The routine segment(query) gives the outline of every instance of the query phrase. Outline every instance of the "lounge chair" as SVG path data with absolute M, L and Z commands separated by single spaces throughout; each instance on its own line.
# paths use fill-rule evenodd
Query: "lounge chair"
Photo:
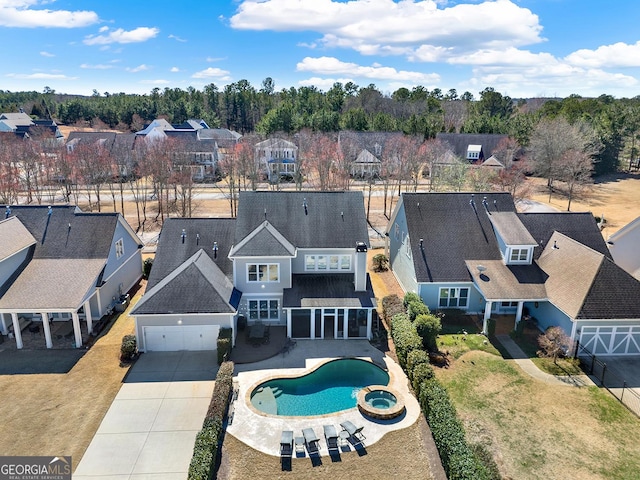
M 280 455 L 283 457 L 291 457 L 293 453 L 293 431 L 282 431 L 280 443 Z
M 364 426 L 356 427 L 352 422 L 348 420 L 340 424 L 344 431 L 345 431 L 355 440 L 357 444 L 362 444 L 366 438 L 362 433 Z
M 323 427 L 325 439 L 327 444 L 328 450 L 335 450 L 339 448 L 338 443 L 338 435 L 336 429 L 334 425 L 324 425 Z
M 295 448 L 296 454 L 304 454 L 305 450 L 304 438 L 302 437 L 295 437 Z
M 319 452 L 319 439 L 312 428 L 306 428 L 302 430 L 302 431 L 306 447 L 310 454 Z

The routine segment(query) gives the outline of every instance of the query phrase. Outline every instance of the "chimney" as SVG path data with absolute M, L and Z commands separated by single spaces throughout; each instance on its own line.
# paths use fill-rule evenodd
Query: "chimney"
M 357 242 L 355 252 L 354 279 L 355 291 L 366 291 L 367 262 L 367 253 L 368 249 L 366 244 L 363 242 Z

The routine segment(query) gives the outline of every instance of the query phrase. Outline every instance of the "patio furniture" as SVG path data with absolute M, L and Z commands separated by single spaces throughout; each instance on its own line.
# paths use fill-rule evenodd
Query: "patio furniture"
M 319 439 L 312 428 L 306 428 L 302 430 L 302 431 L 306 447 L 310 454 L 313 453 L 317 453 L 319 450 Z
M 283 356 L 284 356 L 292 350 L 296 345 L 296 341 L 291 339 L 292 338 L 287 338 L 285 343 L 281 351 Z
M 293 453 L 293 431 L 282 431 L 281 435 L 280 446 L 280 455 L 284 457 L 291 457 Z
M 255 323 L 250 327 L 249 332 L 249 339 L 251 343 L 255 346 L 259 345 L 263 341 L 265 330 L 265 325 L 261 323 Z
M 357 444 L 363 443 L 366 437 L 362 433 L 364 426 L 356 427 L 352 422 L 347 420 L 347 421 L 343 422 L 340 424 L 344 431 L 345 431 L 349 434 L 349 438 L 353 438 Z
M 338 441 L 338 435 L 336 429 L 334 425 L 324 425 L 323 428 L 325 440 L 327 444 L 328 450 L 333 450 L 339 448 Z
M 295 450 L 297 455 L 299 453 L 304 454 L 305 450 L 304 442 L 304 438 L 302 437 L 295 437 Z
M 342 446 L 347 446 L 349 442 L 348 441 L 349 437 L 350 439 L 350 435 L 347 431 L 343 430 L 342 429 L 339 433 L 339 445 Z

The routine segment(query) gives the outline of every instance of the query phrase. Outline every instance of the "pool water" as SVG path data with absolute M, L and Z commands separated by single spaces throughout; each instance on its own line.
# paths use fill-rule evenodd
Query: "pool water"
M 357 359 L 340 359 L 327 362 L 307 375 L 293 378 L 281 378 L 270 380 L 259 385 L 254 389 L 251 395 L 251 403 L 257 409 L 267 414 L 287 416 L 306 416 L 323 415 L 354 408 L 357 402 L 357 394 L 359 390 L 368 385 L 387 385 L 389 381 L 389 376 L 387 372 L 370 362 Z
M 392 393 L 385 391 L 378 390 L 374 390 L 374 391 L 367 393 L 365 397 L 365 402 L 370 406 L 374 408 L 383 409 L 389 409 L 396 405 L 397 399 Z

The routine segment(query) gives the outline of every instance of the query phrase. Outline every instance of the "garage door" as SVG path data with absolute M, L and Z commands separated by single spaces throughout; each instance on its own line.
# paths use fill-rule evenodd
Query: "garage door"
M 220 326 L 156 326 L 144 327 L 145 347 L 147 351 L 213 350 L 217 349 L 217 340 Z
M 640 354 L 640 326 L 584 326 L 581 328 L 580 341 L 580 345 L 595 355 L 636 355 Z

